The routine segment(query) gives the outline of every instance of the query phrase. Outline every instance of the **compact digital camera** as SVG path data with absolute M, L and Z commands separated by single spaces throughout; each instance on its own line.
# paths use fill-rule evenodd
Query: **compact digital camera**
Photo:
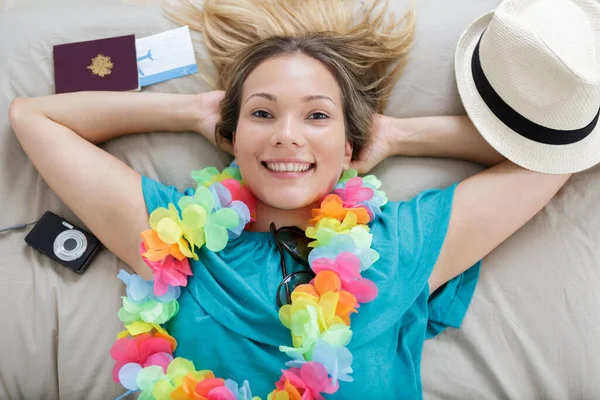
M 97 253 L 101 246 L 100 242 L 95 236 L 61 218 L 48 210 L 37 223 L 25 239 L 28 245 L 46 255 L 55 261 L 72 270 L 80 274 L 84 272 L 93 258 Z

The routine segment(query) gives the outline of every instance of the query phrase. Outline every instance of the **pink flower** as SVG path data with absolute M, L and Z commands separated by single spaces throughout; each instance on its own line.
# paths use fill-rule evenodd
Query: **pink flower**
M 363 278 L 360 274 L 360 260 L 355 254 L 348 252 L 341 252 L 334 261 L 328 258 L 318 258 L 313 261 L 311 267 L 314 273 L 317 274 L 322 271 L 332 271 L 338 274 L 342 283 L 342 289 L 353 294 L 359 303 L 366 303 L 371 301 L 377 296 L 378 290 L 374 282 L 368 279 Z
M 371 188 L 363 186 L 362 182 L 362 178 L 357 176 L 350 179 L 345 183 L 345 188 L 339 188 L 334 190 L 334 193 L 338 195 L 342 199 L 343 203 L 343 207 L 349 208 L 354 207 L 358 204 L 364 201 L 370 200 L 374 196 L 374 192 Z
M 339 385 L 333 383 L 329 377 L 326 368 L 320 363 L 311 361 L 304 364 L 299 368 L 292 368 L 288 370 L 282 370 L 282 376 L 276 384 L 277 390 L 288 392 L 290 385 L 294 387 L 298 393 L 302 395 L 302 400 L 325 400 L 321 393 L 331 394 L 337 392 Z
M 159 337 L 154 337 L 150 334 L 140 334 L 133 337 L 127 337 L 119 339 L 114 343 L 110 351 L 111 357 L 115 360 L 115 364 L 112 375 L 115 382 L 119 382 L 118 374 L 120 370 L 125 364 L 134 363 L 144 367 L 152 365 L 160 365 L 166 374 L 167 367 L 173 358 L 171 343 L 167 339 Z
M 251 218 L 251 222 L 256 221 L 256 199 L 250 191 L 246 185 L 242 185 L 240 181 L 233 179 L 222 180 L 221 184 L 226 187 L 229 191 L 231 195 L 232 201 L 240 201 L 244 203 L 249 209 Z M 223 205 L 224 208 L 227 205 Z
M 187 277 L 192 275 L 192 273 L 188 258 L 184 258 L 179 260 L 171 255 L 166 256 L 162 259 L 157 261 L 153 261 L 147 258 L 142 255 L 142 257 L 146 263 L 153 271 L 154 289 L 154 294 L 158 296 L 164 295 L 168 290 L 168 285 L 177 286 L 187 286 Z M 146 247 L 142 241 L 140 248 L 140 253 L 143 254 L 147 251 Z

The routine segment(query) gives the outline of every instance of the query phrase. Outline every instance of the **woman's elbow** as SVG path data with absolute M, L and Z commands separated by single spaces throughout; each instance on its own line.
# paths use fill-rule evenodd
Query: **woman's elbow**
M 39 110 L 34 97 L 16 97 L 11 103 L 9 107 L 9 122 L 15 135 L 18 139 L 25 132 L 32 131 L 28 128 L 33 123 L 40 120 L 40 116 L 44 116 Z
M 29 99 L 27 98 L 18 97 L 13 100 L 10 105 L 9 110 L 9 122 L 11 125 L 15 134 L 17 134 L 19 125 L 27 118 L 27 116 L 29 105 Z

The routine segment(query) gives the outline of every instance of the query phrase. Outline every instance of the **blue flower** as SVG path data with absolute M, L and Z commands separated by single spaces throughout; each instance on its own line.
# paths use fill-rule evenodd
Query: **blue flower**
M 236 400 L 252 400 L 253 397 L 250 388 L 250 386 L 247 380 L 245 380 L 241 388 L 239 386 L 236 382 L 228 378 L 225 382 L 225 386 L 236 396 Z
M 370 267 L 375 262 L 379 259 L 379 254 L 374 250 L 370 248 L 362 248 L 357 246 L 351 236 L 347 235 L 335 235 L 327 245 L 314 248 L 309 254 L 309 264 L 312 265 L 313 261 L 317 259 L 324 258 L 335 260 L 340 253 L 349 252 L 357 256 L 360 261 L 360 272 L 364 271 Z
M 328 373 L 332 378 L 332 384 L 337 385 L 338 380 L 351 383 L 353 379 L 350 375 L 353 371 L 351 366 L 353 358 L 352 353 L 344 346 L 336 346 L 331 344 L 324 340 L 319 339 L 316 343 L 314 351 L 311 360 L 306 360 L 299 354 L 288 354 L 295 359 L 287 362 L 285 366 L 292 368 L 299 368 L 309 361 L 317 362 L 323 365 L 326 369 Z
M 233 210 L 239 215 L 239 221 L 237 226 L 232 228 L 228 228 L 228 233 L 229 239 L 237 238 L 243 230 L 246 224 L 250 222 L 250 212 L 248 206 L 239 200 L 233 200 L 230 192 L 222 183 L 215 183 L 208 188 L 213 196 L 214 201 L 213 212 L 222 208 L 228 208 Z
M 153 289 L 154 281 L 150 280 L 146 281 L 138 275 L 134 274 L 132 275 L 121 269 L 117 277 L 126 284 L 127 287 L 126 292 L 129 302 L 136 304 L 141 304 L 151 300 L 163 303 L 168 303 L 175 300 L 181 295 L 181 287 L 168 285 L 167 292 L 161 296 L 156 296 Z

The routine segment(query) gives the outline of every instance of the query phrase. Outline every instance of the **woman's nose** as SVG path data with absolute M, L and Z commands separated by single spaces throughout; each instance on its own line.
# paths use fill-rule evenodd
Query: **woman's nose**
M 272 144 L 278 146 L 302 146 L 304 143 L 301 130 L 301 124 L 291 116 L 285 118 L 281 119 L 281 123 L 276 126 L 276 130 L 273 135 L 272 140 Z

